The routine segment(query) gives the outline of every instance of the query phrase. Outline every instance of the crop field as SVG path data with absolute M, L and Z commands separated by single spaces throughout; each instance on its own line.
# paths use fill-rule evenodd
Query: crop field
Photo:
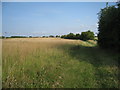
M 89 40 L 89 41 L 74 40 L 70 40 L 57 38 L 17 38 L 11 39 L 13 38 L 9 39 L 3 39 L 2 42 L 2 87 L 5 88 L 118 88 L 120 83 L 119 84 L 119 79 L 118 58 L 119 54 L 118 53 L 106 51 L 99 48 L 98 47 L 96 41 Z

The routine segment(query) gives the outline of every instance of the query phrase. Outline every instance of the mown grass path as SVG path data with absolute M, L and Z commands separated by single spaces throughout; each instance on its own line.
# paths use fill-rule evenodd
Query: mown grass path
M 3 88 L 51 88 L 111 88 L 118 88 L 119 86 L 118 75 L 119 77 L 118 64 L 118 58 L 119 54 L 117 53 L 111 53 L 108 51 L 102 50 L 97 47 L 95 41 L 86 41 L 86 42 L 78 40 L 53 39 L 51 38 L 36 38 L 26 39 L 22 38 L 24 39 L 7 39 L 3 40 L 3 61 L 2 59 L 3 70 L 2 77 L 3 75 L 2 85 L 3 83 Z

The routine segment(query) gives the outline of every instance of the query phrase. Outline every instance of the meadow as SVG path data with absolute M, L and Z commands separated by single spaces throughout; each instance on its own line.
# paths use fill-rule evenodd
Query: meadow
M 109 52 L 111 51 L 101 49 L 97 46 L 97 42 L 91 40 L 87 41 L 75 40 L 62 39 L 58 38 L 16 38 L 12 39 L 3 39 L 2 42 L 2 87 L 5 88 L 118 88 L 120 83 L 119 82 L 119 77 L 118 58 L 119 54 L 114 52 Z

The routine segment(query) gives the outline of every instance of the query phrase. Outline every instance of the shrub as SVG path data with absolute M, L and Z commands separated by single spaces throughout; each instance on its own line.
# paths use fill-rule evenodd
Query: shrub
M 82 32 L 81 34 L 80 39 L 85 41 L 88 40 L 94 40 L 94 33 L 89 30 L 85 32 Z

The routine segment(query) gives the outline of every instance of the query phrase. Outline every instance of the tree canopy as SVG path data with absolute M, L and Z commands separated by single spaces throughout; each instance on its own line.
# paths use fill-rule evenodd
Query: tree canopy
M 85 32 L 81 32 L 83 33 L 79 34 L 80 33 L 76 34 L 70 33 L 66 35 L 62 35 L 61 38 L 70 39 L 78 39 L 86 41 L 87 40 L 94 40 L 94 36 L 95 37 L 93 32 L 89 30 Z
M 120 5 L 113 5 L 115 6 L 104 7 L 106 8 L 102 9 L 101 10 L 98 15 L 99 15 L 99 20 L 98 25 L 99 23 L 98 32 L 99 30 L 98 37 L 98 45 L 103 48 L 108 48 L 119 49 L 120 45 Z

